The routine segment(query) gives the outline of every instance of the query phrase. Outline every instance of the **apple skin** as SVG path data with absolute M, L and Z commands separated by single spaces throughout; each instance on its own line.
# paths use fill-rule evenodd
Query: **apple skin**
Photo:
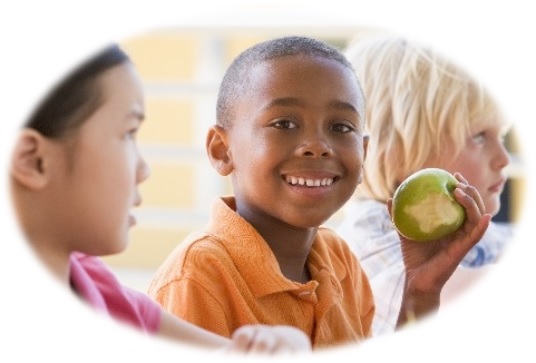
M 465 209 L 455 199 L 453 193 L 458 182 L 452 174 L 440 168 L 425 168 L 414 173 L 401 183 L 394 193 L 392 203 L 392 222 L 400 234 L 408 239 L 420 242 L 426 242 L 439 239 L 449 235 L 458 230 L 464 222 L 466 217 Z

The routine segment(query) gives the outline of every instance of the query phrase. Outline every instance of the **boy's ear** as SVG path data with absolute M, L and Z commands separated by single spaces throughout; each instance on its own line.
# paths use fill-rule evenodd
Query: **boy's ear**
M 46 141 L 42 135 L 36 131 L 31 129 L 23 129 L 17 139 L 11 159 L 10 171 L 13 178 L 26 187 L 33 190 L 42 189 L 47 183 L 49 174 L 45 172 L 44 153 L 45 145 Z
M 210 128 L 207 135 L 206 144 L 206 148 L 211 164 L 220 175 L 225 176 L 229 175 L 233 170 L 233 166 L 228 143 L 226 130 L 222 126 L 215 125 Z

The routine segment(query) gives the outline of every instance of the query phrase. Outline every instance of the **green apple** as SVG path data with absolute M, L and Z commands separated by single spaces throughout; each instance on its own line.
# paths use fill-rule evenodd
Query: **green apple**
M 392 203 L 392 222 L 402 236 L 415 241 L 425 242 L 438 239 L 447 236 L 459 229 L 466 219 L 465 209 L 455 199 L 453 193 L 458 182 L 454 176 L 445 170 L 437 168 L 425 168 L 414 173 L 401 183 L 394 193 Z

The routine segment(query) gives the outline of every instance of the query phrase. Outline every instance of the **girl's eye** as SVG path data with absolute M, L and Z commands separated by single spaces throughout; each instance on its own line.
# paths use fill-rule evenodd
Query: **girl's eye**
M 126 138 L 131 139 L 136 139 L 137 134 L 138 132 L 138 128 L 134 128 L 129 130 L 128 130 L 125 135 Z
M 298 127 L 297 124 L 292 121 L 288 120 L 278 120 L 272 124 L 272 126 L 278 129 L 294 129 Z

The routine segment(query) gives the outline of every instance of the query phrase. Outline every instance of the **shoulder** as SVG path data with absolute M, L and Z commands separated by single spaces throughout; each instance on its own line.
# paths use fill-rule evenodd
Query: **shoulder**
M 75 287 L 79 287 L 79 285 L 86 285 L 101 281 L 106 281 L 110 284 L 119 285 L 119 283 L 112 271 L 104 264 L 104 262 L 97 257 L 76 252 L 71 254 L 70 259 L 70 277 L 71 281 Z
M 387 204 L 371 199 L 359 199 L 357 200 L 353 200 L 344 207 L 343 214 L 343 218 L 338 230 L 349 229 L 357 229 L 366 232 L 373 229 L 380 230 L 390 229 L 391 227 L 389 213 L 387 208 Z
M 191 258 L 195 256 L 209 256 L 222 254 L 226 251 L 224 245 L 218 237 L 204 232 L 192 232 L 182 241 L 177 245 L 167 259 L 173 261 L 173 263 L 179 261 L 183 262 L 186 257 Z
M 347 242 L 354 253 L 361 258 L 368 256 L 374 251 L 380 250 L 384 248 L 396 246 L 399 242 L 398 236 L 391 221 L 386 204 L 375 200 L 367 199 L 354 200 L 345 207 L 343 218 L 336 230 L 343 239 Z
M 326 227 L 320 227 L 318 231 L 319 240 L 325 249 L 325 253 L 331 256 L 332 259 L 335 256 L 346 264 L 353 264 L 358 263 L 348 244 L 338 233 L 331 229 Z M 318 249 L 321 251 L 324 249 Z
M 77 253 L 73 253 L 70 258 L 70 278 L 74 288 L 80 293 L 89 295 L 84 297 L 92 298 L 91 293 L 97 293 L 104 295 L 108 294 L 112 295 L 115 294 L 120 295 L 132 291 L 136 294 L 139 292 L 122 285 L 110 268 L 99 258 L 94 256 Z M 144 296 L 143 292 L 138 294 Z
M 113 317 L 117 319 L 133 325 L 145 331 L 151 332 L 155 332 L 158 327 L 160 316 L 160 308 L 145 294 L 130 288 L 121 284 L 110 269 L 98 257 L 76 253 L 73 253 L 70 258 L 71 266 L 71 281 L 75 290 L 89 305 L 98 310 L 105 312 Z
M 187 236 L 185 240 L 180 243 L 165 260 L 157 270 L 155 275 L 152 280 L 150 289 L 159 288 L 177 280 L 193 278 L 198 279 L 203 279 L 203 275 L 210 274 L 213 268 L 205 268 L 208 266 L 233 266 L 232 259 L 225 248 L 224 243 L 216 237 L 209 234 L 194 232 Z

